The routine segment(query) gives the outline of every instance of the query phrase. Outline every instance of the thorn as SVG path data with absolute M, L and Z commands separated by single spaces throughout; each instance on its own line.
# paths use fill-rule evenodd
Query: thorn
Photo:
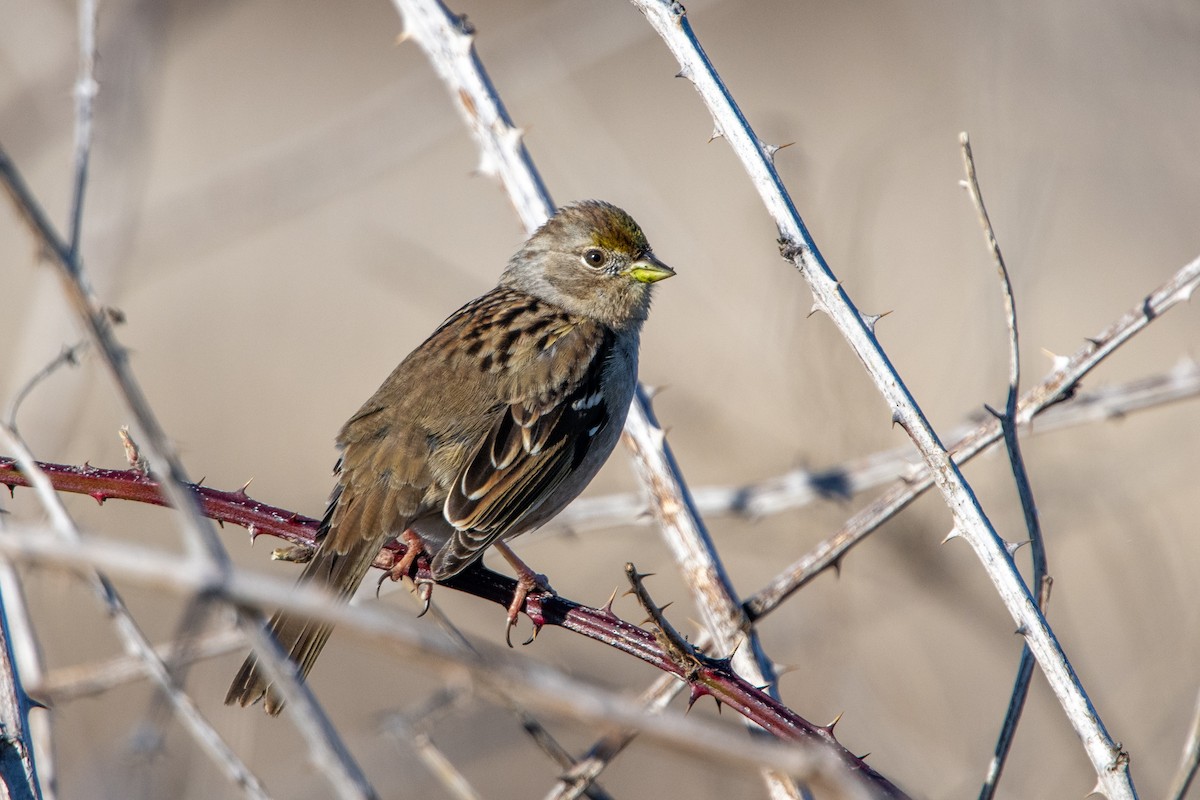
M 649 434 L 656 449 L 663 450 L 667 433 L 660 427 L 651 427 Z
M 626 575 L 627 574 L 633 579 L 640 580 L 651 577 L 655 577 L 656 573 L 638 573 L 635 566 L 632 562 L 627 562 L 625 566 Z
M 688 80 L 692 80 L 693 74 L 692 69 L 688 66 L 683 66 L 675 75 L 676 78 L 683 78 Z
M 799 666 L 796 664 L 792 664 L 780 662 L 772 662 L 772 668 L 775 670 L 777 677 L 781 678 L 786 675 L 799 670 Z
M 876 315 L 871 315 L 860 313 L 860 318 L 873 335 L 875 332 L 875 324 L 881 319 L 893 313 L 890 310 Z
M 893 429 L 898 424 L 903 427 L 903 419 L 901 414 L 899 410 L 894 410 L 891 416 L 891 421 Z
M 412 35 L 406 27 L 395 37 L 394 44 L 398 46 L 404 44 L 410 39 Z
M 520 150 L 526 130 L 522 127 L 511 126 L 501 134 L 501 140 L 515 152 Z
M 1197 283 L 1193 282 L 1181 287 L 1177 293 L 1178 302 L 1189 302 L 1196 288 Z
M 487 151 L 482 151 L 479 162 L 474 174 L 490 178 L 496 178 L 499 174 L 499 169 L 498 162 L 494 155 Z
M 234 495 L 242 497 L 248 497 L 246 491 L 251 484 L 254 478 L 249 479 L 240 489 L 233 493 Z
M 107 498 L 104 492 L 98 490 L 89 494 L 93 499 L 97 501 L 98 505 L 103 505 Z
M 199 488 L 203 486 L 203 485 L 206 480 L 206 476 L 202 476 L 195 484 L 196 487 Z
M 1024 540 L 1019 542 L 1015 542 L 1004 540 L 1004 547 L 1011 559 L 1021 547 L 1030 544 L 1030 540 Z
M 941 542 L 941 544 L 945 544 L 950 541 L 961 536 L 961 534 L 957 527 L 951 528 L 951 530 Z
M 1057 372 L 1063 370 L 1069 365 L 1070 361 L 1069 357 L 1058 355 L 1043 347 L 1042 350 L 1051 360 L 1052 364 L 1052 370 Z
M 828 311 L 825 305 L 818 299 L 814 298 L 814 301 L 806 318 L 810 318 L 817 313 L 824 313 L 828 314 Z
M 720 128 L 715 126 L 708 140 L 707 139 L 708 143 L 720 138 L 724 138 L 724 135 Z
M 690 684 L 689 689 L 689 697 L 687 703 L 687 711 L 690 711 L 695 702 L 702 697 L 712 693 L 704 686 L 697 684 Z
M 613 604 L 618 594 L 619 587 L 614 587 L 614 588 L 608 600 L 601 608 L 601 613 L 611 617 L 616 618 L 616 616 L 613 610 Z
M 1028 636 L 1028 630 L 1023 624 L 1014 631 L 1015 635 L 1024 636 Z
M 1096 783 L 1089 793 L 1084 797 L 1089 797 L 1097 795 L 1105 797 L 1106 795 L 1101 784 L 1099 778 Z
M 247 527 L 247 531 L 249 535 L 252 547 L 255 541 L 260 532 L 257 528 L 257 526 L 252 523 Z
M 840 578 L 842 570 L 842 562 L 844 555 L 838 557 L 830 562 L 829 566 L 834 572 L 836 578 Z
M 653 385 L 643 384 L 642 388 L 647 400 L 654 400 L 664 387 Z
M 832 721 L 828 723 L 825 727 L 828 733 L 832 735 L 836 726 L 840 721 L 844 713 L 845 712 L 839 712 Z
M 775 154 L 781 149 L 779 146 L 773 145 L 763 142 L 760 139 L 759 145 L 767 159 L 773 163 Z

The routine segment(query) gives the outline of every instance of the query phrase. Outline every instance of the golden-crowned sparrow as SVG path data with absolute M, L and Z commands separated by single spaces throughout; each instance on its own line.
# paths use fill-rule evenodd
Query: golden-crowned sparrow
M 642 230 L 626 212 L 605 202 L 587 201 L 564 207 L 535 232 L 510 260 L 496 288 L 459 309 L 401 363 L 343 428 L 339 436 L 338 482 L 318 534 L 319 542 L 299 581 L 324 585 L 346 600 L 353 594 L 384 543 L 403 535 L 414 558 L 423 544 L 435 581 L 453 576 L 478 559 L 488 546 L 541 526 L 574 499 L 592 479 L 617 443 L 636 385 L 640 330 L 648 314 L 652 284 L 675 274 L 654 256 Z M 281 610 L 272 618 L 271 631 L 305 677 L 330 635 L 332 626 Z M 284 704 L 251 654 L 233 681 L 225 702 L 246 705 L 265 697 L 265 711 L 277 715 Z M 520 591 L 508 613 L 510 629 L 525 596 Z M 526 569 L 522 584 L 528 592 L 532 573 Z

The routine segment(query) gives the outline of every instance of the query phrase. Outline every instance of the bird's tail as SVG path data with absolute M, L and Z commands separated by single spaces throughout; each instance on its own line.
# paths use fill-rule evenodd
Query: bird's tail
M 346 553 L 337 553 L 329 545 L 319 547 L 301 575 L 298 585 L 313 584 L 328 587 L 343 602 L 348 601 L 362 580 L 378 552 L 373 542 L 360 541 L 353 544 Z M 327 641 L 333 626 L 282 609 L 271 618 L 270 629 L 280 646 L 294 663 L 301 679 L 307 676 Z M 273 716 L 278 715 L 284 706 L 282 697 L 260 664 L 258 656 L 252 653 L 246 659 L 233 681 L 225 699 L 227 705 L 237 703 L 244 707 L 264 698 L 264 711 Z

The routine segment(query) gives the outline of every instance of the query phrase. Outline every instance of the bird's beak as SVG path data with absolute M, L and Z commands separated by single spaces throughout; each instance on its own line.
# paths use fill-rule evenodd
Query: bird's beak
M 668 266 L 664 264 L 650 253 L 632 263 L 626 271 L 631 278 L 639 282 L 649 284 L 674 276 L 676 272 Z

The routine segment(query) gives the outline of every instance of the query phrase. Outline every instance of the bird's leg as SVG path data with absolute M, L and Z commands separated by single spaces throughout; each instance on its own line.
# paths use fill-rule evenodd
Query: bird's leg
M 385 570 L 377 585 L 377 595 L 383 582 L 389 578 L 393 581 L 398 581 L 409 575 L 419 558 L 428 554 L 424 541 L 417 532 L 411 529 L 407 529 L 398 537 L 406 546 L 405 553 L 389 565 L 382 565 Z M 428 611 L 431 599 L 433 581 L 427 578 L 413 577 L 414 585 L 423 604 L 422 612 L 417 616 L 422 616 Z
M 523 609 L 533 624 L 533 633 L 523 644 L 528 644 L 532 642 L 544 624 L 544 619 L 541 613 L 540 596 L 546 594 L 554 594 L 545 577 L 535 572 L 518 557 L 505 543 L 497 541 L 493 545 L 513 568 L 517 575 L 517 586 L 507 612 L 506 641 L 511 648 L 511 631 L 517 621 L 519 612 Z M 530 596 L 536 589 L 537 595 Z

